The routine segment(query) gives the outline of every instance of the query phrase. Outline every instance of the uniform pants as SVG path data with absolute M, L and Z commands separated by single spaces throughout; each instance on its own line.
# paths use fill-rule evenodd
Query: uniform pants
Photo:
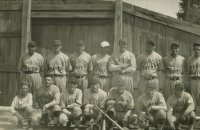
M 196 80 L 192 79 L 190 80 L 191 94 L 191 95 L 193 99 L 195 106 L 196 108 L 196 106 L 200 106 L 200 79 L 194 79 Z M 200 113 L 198 113 L 196 114 L 200 114 Z M 198 109 L 197 111 L 199 111 Z
M 60 91 L 61 92 L 62 92 L 66 89 L 66 85 L 68 80 L 66 76 L 65 75 L 63 76 L 53 76 L 54 84 L 57 85 Z
M 126 83 L 125 88 L 125 89 L 131 93 L 133 96 L 134 92 L 133 83 L 134 85 L 133 80 L 133 79 L 132 75 L 128 74 L 114 74 L 112 78 L 111 87 L 115 87 L 115 83 L 120 79 L 118 78 L 123 78 L 121 79 L 125 80 Z
M 42 86 L 42 79 L 40 73 L 36 73 L 28 74 L 22 73 L 21 76 L 21 82 L 23 83 L 24 82 L 29 84 L 29 89 L 32 94 L 34 94 L 34 93 L 38 88 Z
M 109 92 L 109 91 L 111 87 L 110 78 L 108 77 L 104 78 L 98 78 L 99 81 L 101 85 L 101 89 L 105 91 L 105 92 Z
M 182 78 L 179 78 L 179 80 L 172 80 L 167 77 L 165 77 L 165 83 L 163 91 L 163 92 L 164 95 L 166 102 L 168 98 L 172 95 L 173 95 L 174 91 L 175 84 L 178 83 L 182 83 L 183 82 Z

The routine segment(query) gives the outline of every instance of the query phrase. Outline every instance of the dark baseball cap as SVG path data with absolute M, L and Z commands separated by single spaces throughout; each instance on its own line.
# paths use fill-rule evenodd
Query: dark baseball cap
M 179 48 L 179 44 L 177 42 L 173 42 L 172 44 L 171 42 L 171 48 L 177 47 L 178 48 Z
M 60 40 L 55 40 L 52 42 L 54 46 L 61 46 L 62 45 L 62 41 Z
M 77 79 L 73 78 L 70 78 L 68 82 L 72 84 L 78 84 L 78 83 Z
M 146 42 L 148 45 L 155 46 L 156 42 L 152 39 L 148 39 Z
M 28 43 L 28 47 L 36 47 L 37 46 L 36 42 L 32 41 L 31 41 Z
M 100 84 L 99 80 L 96 78 L 94 78 L 90 80 L 89 84 L 91 85 L 96 84 Z
M 121 38 L 121 40 L 120 38 L 118 44 L 123 43 L 124 44 L 128 44 L 125 38 Z
M 184 90 L 184 84 L 180 83 L 176 83 L 175 86 L 175 88 L 183 88 Z
M 76 42 L 76 45 L 85 45 L 84 41 L 80 40 Z
M 193 47 L 198 46 L 200 46 L 200 43 L 196 42 L 194 42 L 193 45 Z

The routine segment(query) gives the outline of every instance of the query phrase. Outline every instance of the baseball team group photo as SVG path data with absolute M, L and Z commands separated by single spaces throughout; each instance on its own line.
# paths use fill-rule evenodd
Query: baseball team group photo
M 200 2 L 193 0 L 177 0 L 177 6 L 181 6 L 177 14 L 177 18 L 173 18 L 169 16 L 136 6 L 134 2 L 118 0 L 114 1 L 90 0 L 85 0 L 81 2 L 78 0 L 57 0 L 53 1 L 47 0 L 23 0 L 9 1 L 3 0 L 0 5 L 0 37 L 0 128 L 7 130 L 12 129 L 53 130 L 57 129 L 82 130 L 200 130 L 200 27 L 197 18 L 198 11 L 193 10 L 200 8 Z

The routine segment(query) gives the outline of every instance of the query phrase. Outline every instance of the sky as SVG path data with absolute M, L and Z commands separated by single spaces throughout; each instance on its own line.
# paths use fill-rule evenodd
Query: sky
M 123 0 L 124 2 L 128 2 L 140 7 L 142 7 L 153 11 L 167 15 L 172 17 L 177 18 L 176 13 L 178 12 L 179 8 L 179 1 L 181 0 Z

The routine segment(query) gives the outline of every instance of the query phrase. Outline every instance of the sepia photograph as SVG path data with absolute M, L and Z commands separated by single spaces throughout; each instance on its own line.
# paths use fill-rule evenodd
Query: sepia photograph
M 200 0 L 0 0 L 0 130 L 200 130 Z

